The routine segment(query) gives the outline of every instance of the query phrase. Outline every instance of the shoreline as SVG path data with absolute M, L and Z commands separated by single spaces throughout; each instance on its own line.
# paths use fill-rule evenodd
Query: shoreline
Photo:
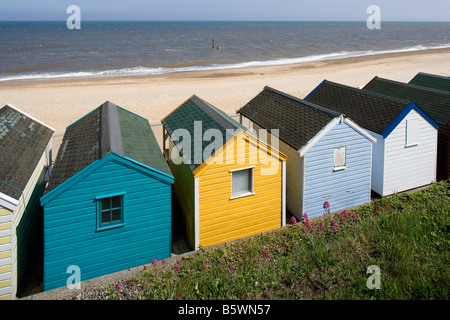
M 113 81 L 119 79 L 123 80 L 138 79 L 148 79 L 162 77 L 173 78 L 182 75 L 188 75 L 194 78 L 205 78 L 218 76 L 226 76 L 241 75 L 243 72 L 248 73 L 257 73 L 259 69 L 276 69 L 291 68 L 296 69 L 304 67 L 309 68 L 318 67 L 314 64 L 345 64 L 372 61 L 389 58 L 444 53 L 450 53 L 450 47 L 439 48 L 421 49 L 410 51 L 405 51 L 381 53 L 366 54 L 354 56 L 324 59 L 315 61 L 298 62 L 290 63 L 272 64 L 255 66 L 233 67 L 227 67 L 208 70 L 200 70 L 174 71 L 158 74 L 128 74 L 96 76 L 65 77 L 26 79 L 17 79 L 0 81 L 0 89 L 4 86 L 28 83 L 39 83 L 46 82 L 50 83 L 61 82 L 74 83 L 79 82 L 86 83 L 84 82 Z
M 218 108 L 231 115 L 261 91 L 266 85 L 300 98 L 304 97 L 325 79 L 356 87 L 366 85 L 375 75 L 398 81 L 407 82 L 418 72 L 425 72 L 443 75 L 450 75 L 450 48 L 441 48 L 403 52 L 387 53 L 272 66 L 255 66 L 242 68 L 201 71 L 188 71 L 151 75 L 126 75 L 107 77 L 64 79 L 27 80 L 15 80 L 0 82 L 0 102 L 2 106 L 8 103 L 24 111 L 56 129 L 53 140 L 54 158 L 66 127 L 108 100 L 149 120 L 157 139 L 161 145 L 162 131 L 158 128 L 161 119 L 191 96 L 195 94 Z

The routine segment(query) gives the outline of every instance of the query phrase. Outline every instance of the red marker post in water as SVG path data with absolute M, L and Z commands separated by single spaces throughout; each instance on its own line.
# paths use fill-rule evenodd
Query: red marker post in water
M 212 40 L 212 48 L 214 48 L 214 37 Z

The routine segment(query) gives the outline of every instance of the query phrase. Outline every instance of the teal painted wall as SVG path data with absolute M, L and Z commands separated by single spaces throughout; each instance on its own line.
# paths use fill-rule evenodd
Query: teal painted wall
M 104 157 L 100 163 L 94 163 L 96 170 L 87 170 L 89 174 L 82 173 L 81 178 L 77 179 L 62 191 L 55 189 L 51 192 L 59 192 L 53 197 L 44 201 L 44 291 L 60 287 L 66 286 L 68 277 L 67 268 L 72 265 L 79 266 L 82 281 L 151 262 L 153 259 L 160 260 L 171 256 L 171 192 L 172 184 L 150 175 L 131 162 L 128 166 L 126 160 L 116 161 L 117 155 Z M 97 202 L 94 198 L 125 191 L 125 222 L 123 226 L 112 229 L 97 231 Z

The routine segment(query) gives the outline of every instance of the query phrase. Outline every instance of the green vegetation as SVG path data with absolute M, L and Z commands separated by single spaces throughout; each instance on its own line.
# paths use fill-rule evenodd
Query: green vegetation
M 209 249 L 202 249 L 172 265 L 160 261 L 153 267 L 144 270 L 141 277 L 110 286 L 110 299 L 289 299 L 449 299 L 450 207 L 449 183 L 442 182 L 415 193 L 404 193 L 375 200 L 354 210 L 328 214 L 318 219 L 302 221 L 277 230 Z M 381 269 L 381 289 L 369 289 L 366 284 L 371 274 L 367 273 L 367 267 L 375 265 Z

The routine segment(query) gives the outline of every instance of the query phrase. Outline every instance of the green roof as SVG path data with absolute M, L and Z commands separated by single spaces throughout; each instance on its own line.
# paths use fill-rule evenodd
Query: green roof
M 108 101 L 67 127 L 51 172 L 46 192 L 50 191 L 97 160 L 101 159 L 110 152 L 129 158 L 170 175 L 171 173 L 147 119 L 137 115 Z
M 194 95 L 162 120 L 162 122 L 169 135 L 172 136 L 176 130 L 184 129 L 190 134 L 191 140 L 191 148 L 190 161 L 188 161 L 188 157 L 185 153 L 183 156 L 185 161 L 189 166 L 192 171 L 204 162 L 203 155 L 203 150 L 213 142 L 204 140 L 203 138 L 206 131 L 213 129 L 219 130 L 222 135 L 223 139 L 220 144 L 221 146 L 233 137 L 239 130 L 248 130 L 238 122 L 220 110 L 198 97 Z M 202 143 L 201 148 L 196 148 L 195 141 L 196 133 L 200 138 Z M 200 159 L 200 161 L 195 161 Z
M 14 199 L 19 200 L 43 154 L 52 137 L 54 130 L 29 116 L 17 109 L 9 105 L 0 108 L 0 192 Z
M 410 84 L 421 86 L 434 89 L 442 90 L 448 92 L 450 92 L 450 77 L 448 77 L 420 72 L 410 80 L 409 83 Z
M 377 77 L 374 77 L 363 89 L 363 90 L 377 93 L 397 98 L 413 101 L 431 117 L 440 124 L 446 124 L 450 119 L 450 93 L 443 91 L 400 82 Z

